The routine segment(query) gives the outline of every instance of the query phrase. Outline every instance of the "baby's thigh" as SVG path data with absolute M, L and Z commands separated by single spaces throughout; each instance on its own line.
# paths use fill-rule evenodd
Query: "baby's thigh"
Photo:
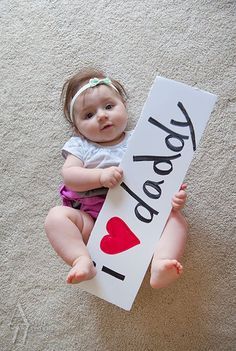
M 56 206 L 50 210 L 48 215 L 46 219 L 46 228 L 49 227 L 61 226 L 67 225 L 69 231 L 71 227 L 71 226 L 75 225 L 79 231 L 82 236 L 84 241 L 87 242 L 91 232 L 94 225 L 94 221 L 92 217 L 88 214 L 83 211 L 69 207 L 65 206 Z
M 89 237 L 94 225 L 94 221 L 92 217 L 87 213 L 81 210 L 80 210 L 65 206 L 61 206 L 61 210 L 68 219 L 76 225 L 76 226 L 79 230 L 82 236 L 85 243 L 88 241 Z
M 82 226 L 80 230 L 81 234 L 83 238 L 83 242 L 84 241 L 86 245 L 87 243 L 94 225 L 94 220 L 89 214 L 85 212 L 80 210 L 75 210 L 77 211 L 77 215 L 78 221 L 77 226 L 80 224 L 82 224 Z M 82 220 L 82 223 L 81 222 Z

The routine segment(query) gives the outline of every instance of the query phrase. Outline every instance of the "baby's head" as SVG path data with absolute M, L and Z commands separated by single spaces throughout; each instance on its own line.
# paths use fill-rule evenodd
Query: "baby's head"
M 108 78 L 104 72 L 94 69 L 87 69 L 81 71 L 68 80 L 63 87 L 62 96 L 64 99 L 64 113 L 67 120 L 71 125 L 76 133 L 81 134 L 90 140 L 100 143 L 112 141 L 112 138 L 116 139 L 119 133 L 123 133 L 127 123 L 127 118 L 126 103 L 127 95 L 123 86 L 116 80 Z

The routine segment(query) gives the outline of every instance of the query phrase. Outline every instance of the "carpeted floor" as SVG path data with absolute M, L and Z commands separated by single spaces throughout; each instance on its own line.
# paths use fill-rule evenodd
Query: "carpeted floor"
M 232 351 L 236 349 L 235 324 L 235 126 L 236 102 L 235 89 L 236 67 L 236 3 L 232 0 L 192 0 L 126 1 L 92 0 L 82 1 L 56 0 L 28 1 L 0 0 L 0 31 L 1 171 L 1 266 L 0 321 L 1 350 L 60 351 L 134 351 Z M 183 261 L 185 271 L 183 277 L 169 289 L 155 291 L 150 288 L 148 271 L 131 311 L 124 311 L 80 290 L 78 286 L 69 286 L 64 283 L 68 268 L 55 254 L 44 235 L 43 222 L 49 208 L 60 203 L 57 191 L 61 181 L 60 168 L 63 162 L 60 151 L 61 147 L 71 133 L 63 118 L 60 102 L 60 92 L 65 79 L 80 68 L 89 65 L 104 69 L 112 76 L 122 81 L 129 92 L 129 128 L 134 127 L 156 74 L 195 86 L 218 95 L 218 101 L 200 145 L 186 177 L 188 185 L 188 202 L 184 211 L 190 225 L 189 239 Z

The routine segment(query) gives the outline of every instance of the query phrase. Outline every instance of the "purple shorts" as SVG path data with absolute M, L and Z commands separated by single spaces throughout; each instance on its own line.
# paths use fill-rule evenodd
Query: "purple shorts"
M 62 199 L 64 207 L 65 206 L 71 207 L 73 208 L 82 210 L 90 215 L 95 219 L 97 218 L 100 211 L 102 207 L 106 197 L 106 195 L 101 195 L 89 197 L 81 197 L 77 192 L 70 190 L 64 185 L 62 185 L 60 189 L 60 195 Z

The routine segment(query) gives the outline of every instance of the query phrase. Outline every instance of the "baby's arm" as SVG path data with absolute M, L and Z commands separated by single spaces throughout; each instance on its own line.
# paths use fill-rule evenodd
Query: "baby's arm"
M 172 204 L 173 210 L 177 211 L 181 210 L 184 206 L 186 202 L 187 196 L 186 192 L 187 184 L 182 184 L 178 193 L 176 193 L 172 199 Z
M 85 191 L 97 188 L 103 187 L 112 188 L 121 181 L 123 175 L 122 168 L 113 166 L 105 169 L 93 168 L 95 169 L 88 169 L 83 167 L 83 162 L 75 156 L 70 154 L 67 158 L 63 166 L 62 170 L 62 174 L 64 181 L 65 185 L 72 190 L 77 191 Z

